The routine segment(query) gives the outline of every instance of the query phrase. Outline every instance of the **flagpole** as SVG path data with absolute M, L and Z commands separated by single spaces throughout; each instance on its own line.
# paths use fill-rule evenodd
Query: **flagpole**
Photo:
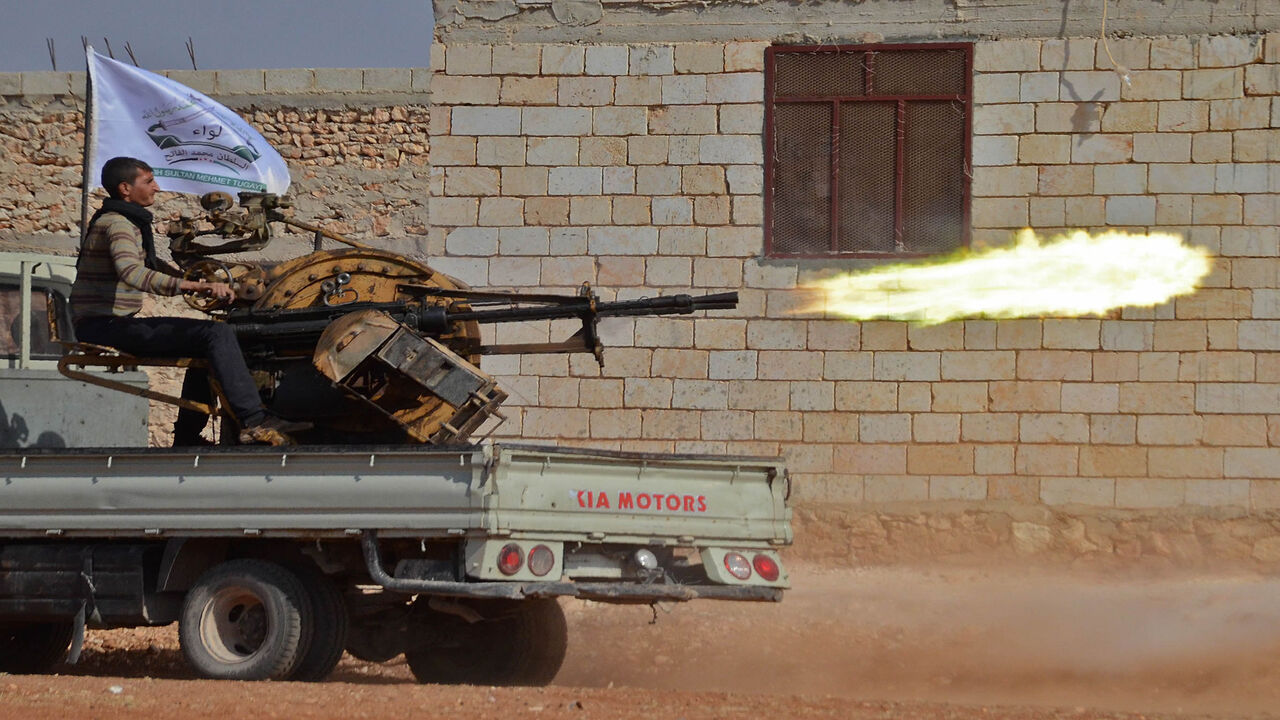
M 86 71 L 86 101 L 84 114 L 84 141 L 82 157 L 82 175 L 80 240 L 82 245 L 88 231 L 89 207 L 89 199 L 91 183 L 90 174 L 90 160 L 91 137 L 93 125 L 93 93 L 91 73 L 91 62 L 87 62 Z M 91 46 L 87 51 L 92 52 Z

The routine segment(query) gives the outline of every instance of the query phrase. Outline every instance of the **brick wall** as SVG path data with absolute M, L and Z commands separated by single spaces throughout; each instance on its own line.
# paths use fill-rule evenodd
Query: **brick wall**
M 1128 308 L 1103 317 L 956 322 L 928 328 L 895 322 L 850 323 L 807 310 L 815 296 L 801 286 L 832 271 L 829 263 L 763 259 L 762 219 L 763 42 L 679 42 L 660 44 L 445 44 L 432 47 L 433 68 L 384 75 L 364 70 L 330 78 L 322 70 L 202 74 L 184 80 L 243 110 L 291 160 L 300 208 L 407 252 L 426 252 L 438 268 L 479 286 L 570 291 L 588 280 L 607 298 L 737 289 L 740 308 L 699 317 L 610 320 L 602 324 L 607 364 L 601 371 L 590 357 L 487 357 L 483 365 L 513 393 L 500 435 L 618 449 L 784 455 L 791 470 L 802 552 L 863 561 L 996 548 L 1032 555 L 1280 560 L 1280 355 L 1280 55 L 1280 35 L 1123 39 L 1109 45 L 1130 82 L 1125 83 L 1094 39 L 982 41 L 975 46 L 972 234 L 977 245 L 1003 244 L 1017 227 L 1154 229 L 1177 232 L 1214 253 L 1215 269 L 1200 292 L 1153 309 Z M 0 239 L 64 234 L 76 224 L 79 139 L 74 75 L 0 76 L 6 103 L 0 110 L 0 168 L 15 181 L 0 192 Z M 485 330 L 487 340 L 517 342 L 561 339 L 573 326 L 545 323 Z
M 287 159 L 293 179 L 291 191 L 299 216 L 318 220 L 340 232 L 355 233 L 369 243 L 407 253 L 427 254 L 428 113 L 426 91 L 428 68 L 404 69 L 314 69 L 209 71 L 170 71 L 165 74 L 236 109 Z M 80 191 L 85 73 L 57 72 L 0 73 L 0 172 L 6 180 L 0 188 L 0 251 L 34 249 L 74 254 L 80 219 Z M 149 427 L 152 445 L 169 446 L 176 407 L 152 402 Z M 163 194 L 153 211 L 159 219 L 200 212 L 194 197 Z M 310 238 L 281 236 L 264 253 L 277 261 L 309 251 Z M 166 369 L 148 369 L 153 387 L 171 394 L 179 392 L 181 373 Z M 144 312 L 175 315 L 199 315 L 177 299 L 162 299 Z M 104 193 L 99 189 L 90 202 L 95 208 Z
M 427 231 L 426 200 L 428 117 L 425 91 L 429 69 L 387 69 L 315 69 L 207 71 L 170 71 L 165 74 L 238 110 L 288 161 L 294 181 L 292 192 L 300 213 L 325 220 L 342 232 L 354 232 L 404 251 L 425 251 Z M 71 251 L 80 220 L 80 190 L 85 76 L 82 72 L 0 73 L 0 172 L 6 181 L 0 188 L 0 243 L 49 243 Z M 156 210 L 157 218 L 199 210 L 192 197 L 166 196 Z
M 1230 505 L 1260 509 L 1276 507 L 1280 460 L 1280 366 L 1272 352 L 1280 347 L 1280 314 L 1276 314 L 1280 196 L 1280 35 L 1111 40 L 1110 53 L 1128 72 L 1127 82 L 1113 67 L 1104 47 L 1091 39 L 981 43 L 976 49 L 973 215 L 977 242 L 1001 242 L 1009 229 L 1029 224 L 1047 233 L 1065 227 L 1153 229 L 1178 233 L 1215 254 L 1215 270 L 1199 292 L 1153 309 L 1128 308 L 1108 319 L 1021 321 L 997 326 L 993 348 L 1010 354 L 1010 375 L 989 384 L 992 408 L 1019 412 L 1018 422 L 985 439 L 1018 443 L 1005 465 L 1018 474 L 1039 476 L 1039 497 L 1045 503 L 1078 502 L 1126 507 Z
M 935 501 L 1123 509 L 1230 508 L 1260 512 L 1280 506 L 1280 372 L 1280 262 L 1280 35 L 1113 40 L 1109 50 L 1128 71 L 1127 83 L 1094 39 L 978 42 L 975 49 L 972 211 L 975 245 L 1004 244 L 1017 227 L 1156 230 L 1180 233 L 1215 254 L 1215 270 L 1198 293 L 1155 308 L 1128 308 L 1102 318 L 969 321 L 924 328 L 896 322 L 850 323 L 803 311 L 811 297 L 798 286 L 829 271 L 820 263 L 761 259 L 763 42 L 681 43 L 650 45 L 449 45 L 434 48 L 431 230 L 448 251 L 436 264 L 476 285 L 568 289 L 585 280 L 625 298 L 676 291 L 736 289 L 743 295 L 740 309 L 703 318 L 608 320 L 604 371 L 587 358 L 487 358 L 484 366 L 516 391 L 506 434 L 621 449 L 760 453 L 786 456 L 801 505 L 878 507 L 885 503 Z M 556 327 L 501 330 L 501 341 L 546 340 Z

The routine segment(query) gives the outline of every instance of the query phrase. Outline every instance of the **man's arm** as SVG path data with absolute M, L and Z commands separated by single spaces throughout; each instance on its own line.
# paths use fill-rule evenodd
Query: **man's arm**
M 187 280 L 150 269 L 145 266 L 145 256 L 142 250 L 140 232 L 123 216 L 108 227 L 108 237 L 111 255 L 117 276 L 124 283 L 138 290 L 159 295 L 171 296 L 186 292 L 193 292 L 214 297 L 229 302 L 235 301 L 236 295 L 228 283 L 213 283 L 196 280 Z
M 183 291 L 181 287 L 182 281 L 178 278 L 145 267 L 145 257 L 142 249 L 140 232 L 126 218 L 120 217 L 108 225 L 107 229 L 110 252 L 117 277 L 124 283 L 138 290 L 158 295 L 169 296 L 176 295 Z

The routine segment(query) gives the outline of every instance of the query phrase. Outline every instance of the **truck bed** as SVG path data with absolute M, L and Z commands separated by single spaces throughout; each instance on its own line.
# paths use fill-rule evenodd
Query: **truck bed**
M 562 541 L 639 543 L 648 545 L 727 544 L 744 547 L 787 545 L 791 540 L 785 471 L 775 460 L 730 456 L 692 456 L 598 451 L 506 443 L 449 447 L 268 447 L 20 450 L 0 452 L 0 531 L 7 536 L 182 537 L 196 535 L 330 537 L 375 530 L 383 537 L 533 536 Z

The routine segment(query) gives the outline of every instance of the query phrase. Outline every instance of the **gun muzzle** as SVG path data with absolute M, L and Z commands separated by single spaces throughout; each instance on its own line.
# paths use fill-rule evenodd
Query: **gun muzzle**
M 727 292 L 722 293 L 693 297 L 694 309 L 699 310 L 726 309 L 731 309 L 736 307 L 738 303 L 738 292 Z
M 736 307 L 738 300 L 737 292 L 729 292 L 700 296 L 682 294 L 626 301 L 598 303 L 597 312 L 602 317 L 635 316 L 673 314 L 686 314 L 702 310 L 727 309 Z

